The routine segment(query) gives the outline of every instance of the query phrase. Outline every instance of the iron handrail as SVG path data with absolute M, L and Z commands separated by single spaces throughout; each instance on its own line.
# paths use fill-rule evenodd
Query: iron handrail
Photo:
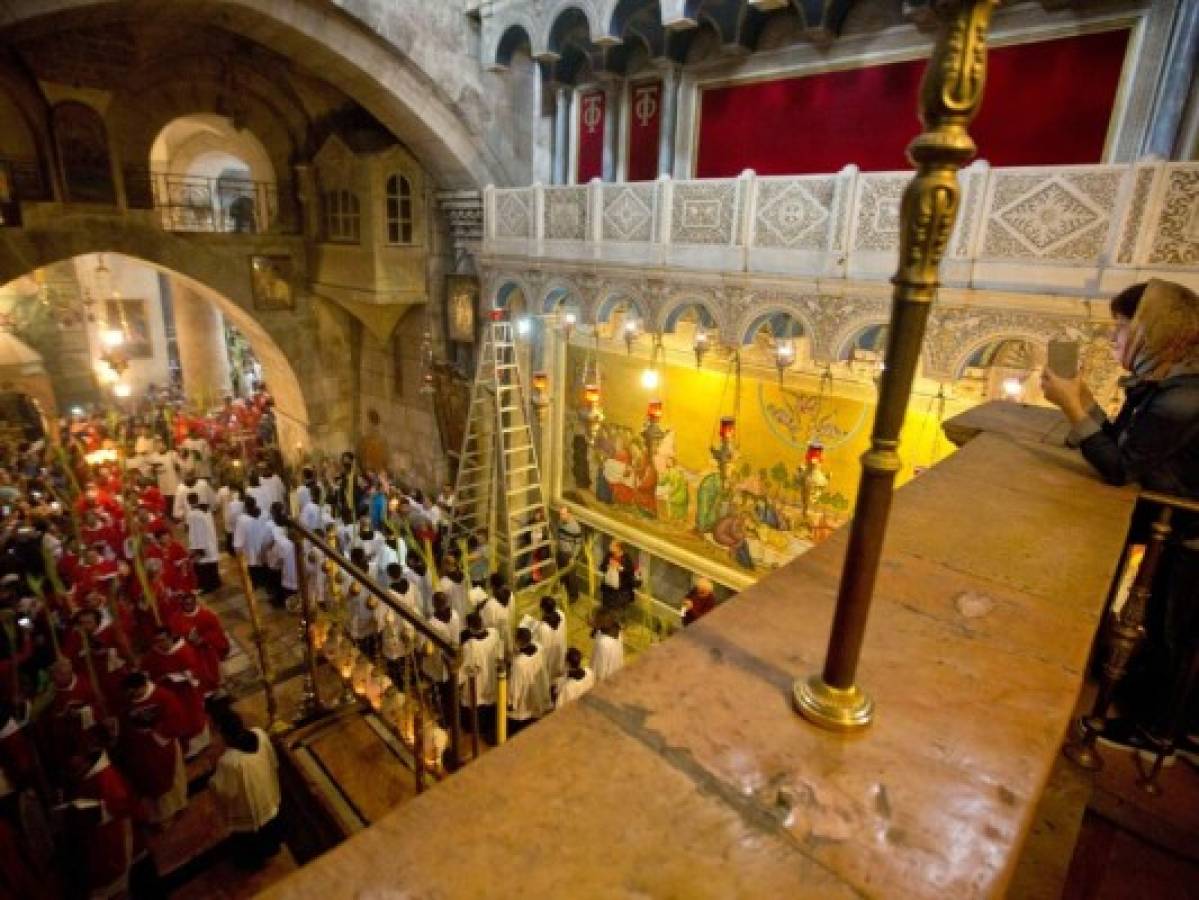
M 326 541 L 302 525 L 291 516 L 283 513 L 282 519 L 289 529 L 293 529 L 326 556 L 335 562 L 360 585 L 400 616 L 432 643 L 444 654 L 452 660 L 457 658 L 457 648 L 430 628 L 424 621 L 396 601 L 368 575 L 337 550 L 329 546 Z
M 1199 502 L 1176 496 L 1153 491 L 1142 491 L 1137 497 L 1151 503 L 1172 508 L 1194 513 L 1199 513 Z

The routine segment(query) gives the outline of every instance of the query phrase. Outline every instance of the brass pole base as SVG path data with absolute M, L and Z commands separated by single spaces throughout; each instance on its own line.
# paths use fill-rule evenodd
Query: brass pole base
M 793 699 L 798 712 L 810 722 L 826 729 L 838 731 L 852 731 L 864 728 L 872 723 L 874 712 L 874 700 L 856 685 L 846 689 L 839 689 L 826 684 L 820 675 L 813 675 L 806 680 L 796 681 L 793 687 Z
M 1098 754 L 1093 742 L 1085 739 L 1078 739 L 1063 746 L 1062 751 L 1064 756 L 1072 762 L 1087 771 L 1096 772 L 1103 770 L 1103 758 Z

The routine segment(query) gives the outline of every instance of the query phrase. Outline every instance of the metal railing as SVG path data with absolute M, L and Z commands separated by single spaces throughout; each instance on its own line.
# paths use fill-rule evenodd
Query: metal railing
M 158 172 L 142 167 L 131 166 L 124 169 L 124 182 L 127 206 L 132 209 L 153 209 L 158 211 L 163 229 L 170 231 L 255 234 L 279 229 L 286 217 L 280 215 L 280 187 L 274 183 L 237 178 L 222 177 L 214 178 Z
M 336 671 L 343 662 L 327 651 L 324 640 L 314 640 L 315 604 L 308 581 L 304 555 L 309 546 L 318 551 L 334 566 L 412 627 L 441 658 L 448 680 L 448 696 L 443 710 L 449 732 L 449 747 L 454 767 L 463 764 L 461 716 L 462 712 L 460 679 L 461 656 L 456 646 L 437 633 L 419 616 L 408 609 L 338 550 L 285 513 L 282 520 L 290 532 L 295 549 L 308 684 L 305 694 L 311 697 L 316 712 L 322 707 L 317 688 L 317 650 L 326 649 L 325 656 Z M 422 676 L 419 653 L 411 653 L 404 684 L 399 684 L 367 658 L 358 659 L 351 641 L 348 671 L 337 671 L 347 686 L 342 698 L 349 702 L 358 692 L 377 712 L 381 712 L 384 690 L 379 690 L 379 680 L 390 684 L 398 696 L 407 696 L 406 713 L 402 720 L 381 716 L 382 720 L 411 751 L 417 791 L 423 791 L 427 761 L 425 751 L 424 691 L 429 690 L 436 699 L 440 692 L 432 679 Z M 368 670 L 361 683 L 352 670 L 364 662 Z M 474 759 L 479 755 L 477 725 L 474 731 Z M 473 704 L 475 695 L 473 673 L 469 679 Z
M 1114 585 L 1106 620 L 1101 636 L 1102 669 L 1098 691 L 1089 713 L 1081 718 L 1079 732 L 1062 748 L 1067 757 L 1086 770 L 1097 771 L 1104 766 L 1096 745 L 1104 730 L 1107 715 L 1118 687 L 1127 675 L 1130 664 L 1146 642 L 1150 603 L 1155 586 L 1160 590 L 1159 569 L 1176 526 L 1175 512 L 1199 516 L 1199 501 L 1144 490 L 1139 496 L 1140 502 L 1157 510 L 1139 562 L 1132 561 L 1131 549 L 1136 544 L 1131 538 L 1125 548 L 1120 572 L 1134 564 L 1138 566 L 1124 598 L 1118 597 L 1126 580 L 1120 576 Z M 1181 645 L 1171 685 L 1161 685 L 1166 700 L 1164 711 L 1155 717 L 1144 736 L 1148 753 L 1155 758 L 1148 770 L 1142 769 L 1137 785 L 1154 796 L 1162 791 L 1157 779 L 1167 758 L 1173 754 L 1185 726 L 1189 702 L 1199 687 L 1199 637 L 1181 634 L 1175 636 Z
M 43 176 L 41 167 L 36 159 L 0 157 L 0 169 L 4 170 L 9 180 L 9 192 L 13 201 L 44 201 L 50 198 L 49 184 Z

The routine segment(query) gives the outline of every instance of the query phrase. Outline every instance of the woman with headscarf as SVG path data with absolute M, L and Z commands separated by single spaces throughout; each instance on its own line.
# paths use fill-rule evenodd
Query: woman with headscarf
M 1070 422 L 1081 453 L 1106 482 L 1119 485 L 1135 482 L 1146 489 L 1199 501 L 1199 296 L 1181 285 L 1156 279 L 1124 291 L 1111 302 L 1116 324 L 1112 348 L 1130 376 L 1123 381 L 1127 398 L 1115 421 L 1108 421 L 1078 377 L 1065 379 L 1047 370 L 1041 376 L 1045 398 L 1060 407 Z M 1107 722 L 1101 741 L 1126 750 L 1146 750 L 1145 730 L 1161 732 L 1180 683 L 1179 676 L 1195 645 L 1199 628 L 1199 516 L 1175 511 L 1171 540 L 1161 562 L 1147 613 L 1147 642 L 1124 683 L 1118 702 L 1128 717 Z M 1199 698 L 1191 695 L 1178 752 L 1199 762 Z M 1153 509 L 1139 509 L 1133 525 L 1133 538 L 1145 534 Z

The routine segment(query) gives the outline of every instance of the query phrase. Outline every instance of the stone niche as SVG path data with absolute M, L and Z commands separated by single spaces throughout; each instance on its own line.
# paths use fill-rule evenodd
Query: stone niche
M 411 305 L 426 302 L 426 259 L 428 251 L 428 206 L 426 175 L 412 156 L 400 145 L 389 139 L 333 134 L 314 157 L 316 201 L 310 205 L 313 220 L 308 225 L 315 238 L 314 291 L 336 301 L 353 311 L 362 305 Z

